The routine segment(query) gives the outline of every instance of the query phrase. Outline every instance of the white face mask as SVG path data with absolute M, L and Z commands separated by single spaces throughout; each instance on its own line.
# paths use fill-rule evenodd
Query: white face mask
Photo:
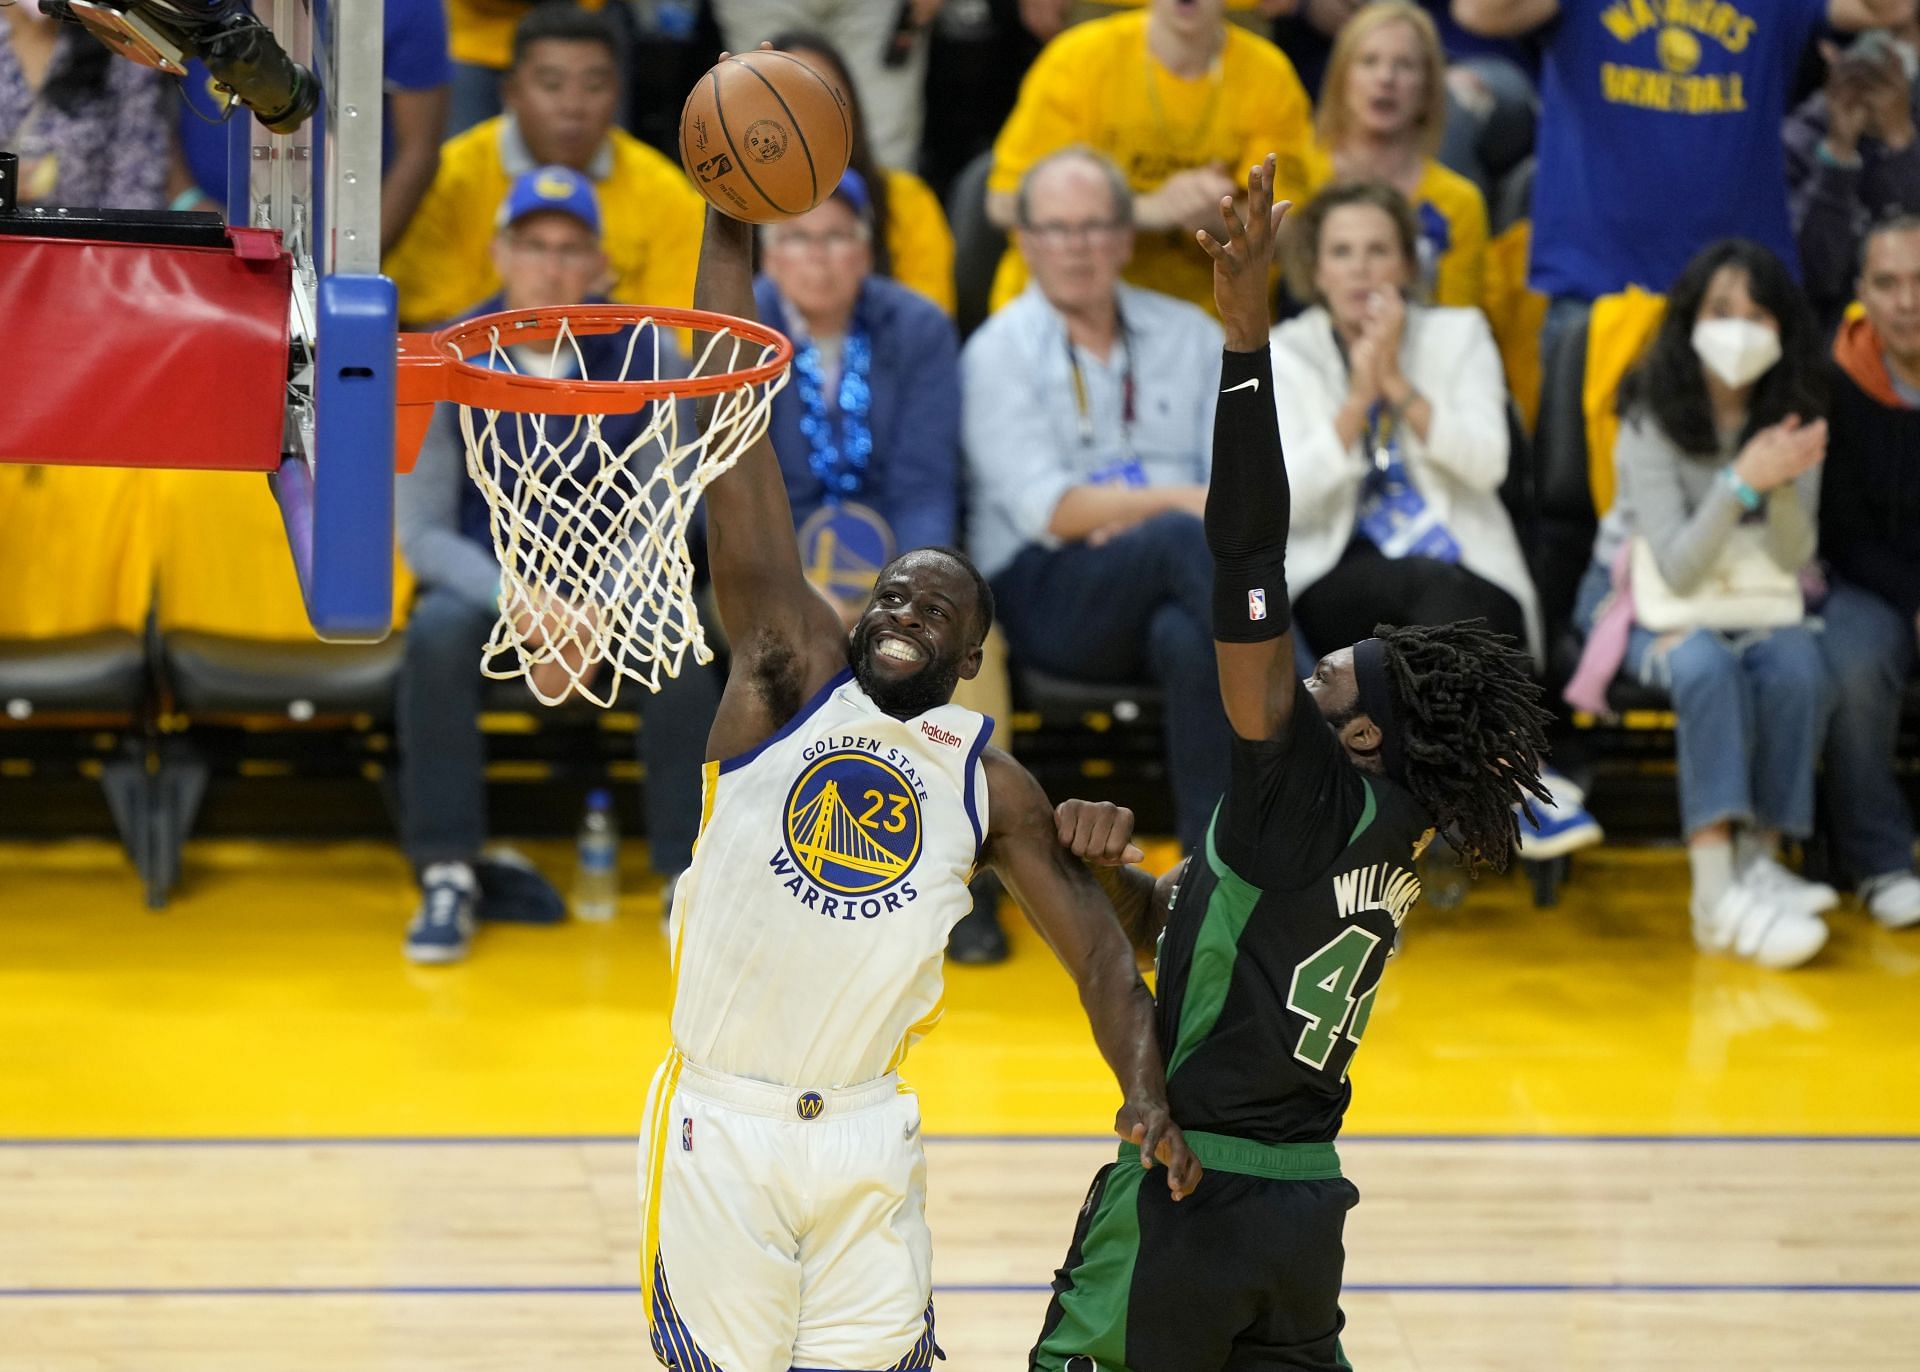
M 1692 346 L 1706 368 L 1728 386 L 1737 388 L 1746 386 L 1765 374 L 1782 357 L 1778 332 L 1749 319 L 1728 318 L 1700 321 L 1691 335 Z

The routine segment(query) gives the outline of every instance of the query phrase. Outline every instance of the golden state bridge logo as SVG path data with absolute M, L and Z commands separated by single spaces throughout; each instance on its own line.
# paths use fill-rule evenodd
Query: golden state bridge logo
M 777 875 L 794 875 L 786 884 L 811 908 L 816 908 L 816 891 L 805 887 L 785 857 L 817 885 L 820 911 L 843 918 L 874 917 L 918 896 L 905 880 L 921 850 L 922 816 L 916 789 L 902 770 L 871 752 L 855 748 L 833 751 L 812 761 L 793 786 L 785 807 L 785 854 L 777 854 L 772 864 Z

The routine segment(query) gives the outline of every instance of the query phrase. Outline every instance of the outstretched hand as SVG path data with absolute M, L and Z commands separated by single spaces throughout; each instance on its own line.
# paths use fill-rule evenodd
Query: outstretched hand
M 1255 351 L 1267 346 L 1269 323 L 1269 272 L 1280 225 L 1291 206 L 1290 202 L 1272 203 L 1276 156 L 1271 153 L 1248 173 L 1246 205 L 1244 215 L 1231 196 L 1223 196 L 1219 201 L 1220 228 L 1196 230 L 1199 243 L 1214 260 L 1214 300 L 1226 334 L 1226 348 L 1235 351 Z

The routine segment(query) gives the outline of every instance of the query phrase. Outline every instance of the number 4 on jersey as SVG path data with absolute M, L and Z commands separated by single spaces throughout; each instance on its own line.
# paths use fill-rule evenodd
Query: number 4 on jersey
M 1352 992 L 1373 950 L 1380 941 L 1379 936 L 1359 926 L 1351 926 L 1295 967 L 1287 1007 L 1309 1021 L 1295 1050 L 1295 1057 L 1322 1071 L 1343 1034 L 1357 1046 L 1365 1030 L 1378 983 L 1357 997 Z

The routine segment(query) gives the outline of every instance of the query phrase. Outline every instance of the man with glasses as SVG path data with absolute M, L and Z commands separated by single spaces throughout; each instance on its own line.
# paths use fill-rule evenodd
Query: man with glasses
M 450 963 L 465 957 L 478 918 L 548 921 L 561 918 L 560 899 L 535 870 L 510 858 L 482 859 L 487 836 L 484 744 L 477 721 L 484 699 L 480 660 L 500 608 L 501 570 L 490 534 L 487 500 L 468 477 L 456 406 L 439 406 L 414 470 L 396 482 L 396 523 L 401 550 L 419 586 L 407 624 L 396 712 L 402 845 L 420 881 L 423 897 L 407 933 L 406 954 L 415 963 Z M 549 308 L 593 301 L 607 265 L 601 238 L 601 212 L 591 181 L 575 169 L 550 164 L 518 177 L 498 212 L 491 254 L 503 291 L 474 312 Z M 644 718 L 637 740 L 645 774 L 646 830 L 652 867 L 669 886 L 689 864 L 700 813 L 702 751 L 720 693 L 712 669 L 689 665 L 657 694 L 633 693 Z M 578 350 L 546 344 L 511 346 L 506 351 L 522 374 L 620 376 L 628 339 L 623 333 L 579 337 Z M 645 422 L 645 415 L 612 415 L 601 426 L 608 448 L 623 452 Z M 546 695 L 555 695 L 567 685 L 567 664 L 552 660 L 531 669 Z M 554 597 L 542 609 L 541 633 L 557 633 L 577 610 Z M 576 438 L 565 447 L 578 479 L 591 481 L 591 455 Z M 501 427 L 510 467 L 518 468 L 524 426 Z M 651 339 L 641 338 L 629 376 L 652 363 Z
M 1071 147 L 1035 162 L 1016 193 L 1014 236 L 1030 277 L 1027 288 L 972 335 L 963 353 L 963 442 L 969 464 L 971 553 L 994 590 L 1015 659 L 1059 677 L 1094 682 L 1153 681 L 1167 690 L 1166 750 L 1183 850 L 1198 843 L 1227 776 L 1228 738 L 1210 645 L 1210 564 L 1200 520 L 1209 472 L 1220 328 L 1195 305 L 1121 282 L 1134 244 L 1133 198 L 1121 170 L 1094 151 Z

